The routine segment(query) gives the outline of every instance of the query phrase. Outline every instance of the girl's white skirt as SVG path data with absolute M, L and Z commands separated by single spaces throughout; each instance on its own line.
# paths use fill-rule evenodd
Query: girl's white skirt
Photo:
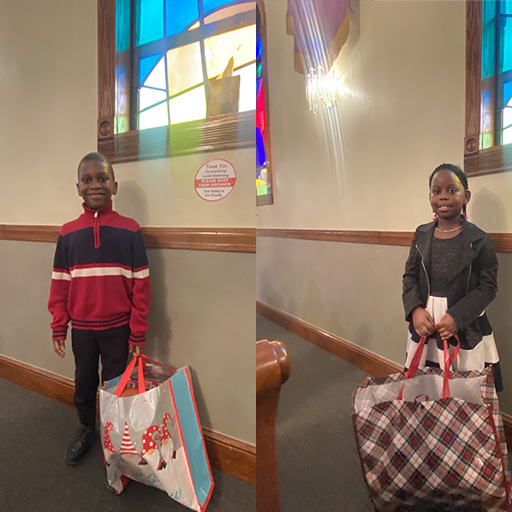
M 482 337 L 484 338 L 472 349 L 460 349 L 459 355 L 455 360 L 452 369 L 456 371 L 477 370 L 481 370 L 490 365 L 498 363 L 499 359 L 493 333 Z M 436 337 L 429 337 L 425 346 L 419 368 L 427 366 L 438 366 L 444 369 L 444 361 L 443 350 L 438 349 L 436 341 Z M 436 324 L 443 317 L 447 310 L 447 297 L 441 297 L 429 296 L 427 302 L 426 308 Z M 417 347 L 417 343 L 412 340 L 411 332 L 408 332 L 407 347 L 407 353 L 405 367 L 409 368 L 413 356 Z

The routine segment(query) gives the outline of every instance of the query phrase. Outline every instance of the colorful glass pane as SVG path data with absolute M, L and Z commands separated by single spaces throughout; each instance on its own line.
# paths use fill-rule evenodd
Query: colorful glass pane
M 501 41 L 500 42 L 501 51 L 500 54 L 500 67 L 499 65 L 500 72 L 504 72 L 512 69 L 512 18 L 505 16 L 501 16 L 502 24 L 500 32 L 499 32 Z M 504 3 L 509 3 L 507 2 L 501 2 Z
M 502 144 L 508 144 L 512 143 L 512 127 L 510 127 L 503 131 L 502 139 L 503 138 Z
M 262 53 L 262 41 L 261 37 L 258 36 L 257 38 L 256 49 L 256 57 L 257 59 L 261 57 Z
M 126 66 L 122 65 L 117 65 L 115 72 L 116 76 L 115 85 L 115 104 L 116 108 L 115 127 L 115 133 L 117 134 L 129 131 L 128 120 L 128 116 L 124 115 L 128 110 L 127 81 L 127 73 Z
M 256 67 L 255 63 L 240 69 L 233 73 L 234 76 L 240 75 L 241 80 L 240 85 L 240 90 L 238 111 L 241 112 L 255 110 L 256 106 L 256 100 L 254 92 L 254 88 Z
M 265 195 L 269 193 L 268 180 L 268 171 L 266 167 L 262 167 L 262 168 L 257 170 L 256 183 L 257 195 Z
M 228 64 L 230 58 L 234 57 L 234 67 L 236 68 L 255 60 L 256 47 L 255 32 L 255 25 L 235 30 L 216 36 L 205 39 L 205 53 L 208 78 L 214 77 L 222 73 Z
M 256 188 L 257 198 L 262 197 L 269 196 L 270 192 L 269 173 L 266 148 L 265 143 L 266 136 L 265 131 L 266 122 L 265 115 L 265 101 L 262 75 L 263 71 L 263 44 L 260 29 L 260 15 L 259 6 L 256 9 L 256 27 L 257 31 L 256 50 L 256 123 L 256 160 L 257 164 L 256 173 Z
M 145 86 L 151 87 L 159 89 L 166 89 L 165 64 L 165 60 L 163 57 L 153 69 L 146 79 L 144 83 Z
M 503 104 L 506 105 L 509 103 L 512 96 L 512 81 L 508 81 L 503 84 Z
M 130 27 L 131 17 L 130 0 L 116 0 L 116 52 L 119 53 L 128 50 L 130 45 Z
M 496 10 L 496 6 L 495 2 L 482 2 L 482 81 L 493 76 L 495 72 L 495 30 Z
M 203 72 L 201 60 L 201 55 L 200 42 L 172 49 L 167 52 L 167 68 L 169 88 L 169 95 L 173 96 L 183 91 L 199 84 L 203 82 Z
M 139 110 L 143 110 L 151 106 L 164 101 L 167 99 L 167 95 L 166 91 L 163 91 L 145 87 L 141 87 L 139 94 Z
M 265 164 L 266 160 L 266 156 L 264 144 L 262 134 L 259 127 L 257 127 L 256 130 L 256 162 L 258 167 L 262 166 Z
M 140 59 L 139 66 L 139 84 L 143 83 L 147 76 L 153 68 L 154 66 L 160 58 L 162 54 L 158 52 L 158 54 L 153 55 Z
M 135 40 L 135 45 L 138 46 L 160 39 L 164 36 L 163 23 L 163 0 L 136 0 L 136 16 L 135 23 L 136 27 Z
M 165 13 L 166 19 L 166 36 L 177 34 L 185 30 L 197 20 L 199 16 L 198 8 L 198 4 L 196 0 L 166 0 L 166 9 Z
M 139 130 L 168 125 L 169 123 L 167 106 L 166 102 L 155 107 L 140 113 L 139 114 Z
M 199 87 L 170 100 L 169 105 L 171 124 L 175 124 L 188 121 L 203 119 L 206 117 L 206 104 L 205 87 L 203 85 Z
M 502 139 L 503 137 L 502 143 L 505 144 L 512 142 L 510 127 L 512 127 L 512 81 L 504 83 L 503 91 L 504 109 L 503 107 L 502 126 L 503 130 Z
M 232 2 L 232 0 L 204 0 L 202 1 L 203 5 L 203 12 L 206 14 L 226 4 L 228 4 Z
M 261 78 L 258 82 L 258 89 L 256 111 L 256 125 L 260 130 L 262 134 L 263 139 L 263 143 L 265 143 L 265 118 L 263 96 L 263 90 L 261 86 Z
M 247 2 L 245 3 L 240 3 L 233 5 L 227 7 L 219 10 L 205 17 L 205 24 L 212 23 L 235 15 L 254 10 L 255 2 Z
M 493 146 L 493 125 L 492 102 L 492 92 L 489 88 L 481 92 L 481 112 L 480 119 L 481 117 L 480 140 L 480 149 L 484 149 Z

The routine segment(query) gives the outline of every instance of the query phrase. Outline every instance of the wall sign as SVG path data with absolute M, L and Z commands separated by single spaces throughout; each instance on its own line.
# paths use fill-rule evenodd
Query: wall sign
M 233 189 L 236 183 L 236 172 L 232 164 L 226 160 L 220 159 L 215 159 L 207 162 L 200 168 L 196 174 L 194 182 L 195 189 L 197 193 L 203 200 L 210 201 L 217 201 L 222 199 L 228 195 Z

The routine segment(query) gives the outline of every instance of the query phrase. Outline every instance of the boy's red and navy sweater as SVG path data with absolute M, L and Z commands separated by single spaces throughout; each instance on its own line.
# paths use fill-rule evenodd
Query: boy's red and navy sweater
M 145 334 L 148 328 L 147 316 L 149 311 L 150 297 L 149 268 L 141 230 L 137 222 L 113 211 L 111 202 L 98 211 L 91 210 L 84 204 L 84 213 L 77 219 L 62 226 L 55 254 L 48 308 L 53 318 L 51 325 L 54 340 L 65 340 L 70 319 L 73 328 L 89 330 L 104 330 L 130 324 L 130 344 L 139 345 L 145 344 Z

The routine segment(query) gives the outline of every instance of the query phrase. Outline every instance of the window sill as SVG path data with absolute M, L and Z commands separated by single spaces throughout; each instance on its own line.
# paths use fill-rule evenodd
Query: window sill
M 497 146 L 464 155 L 464 167 L 468 176 L 474 176 L 492 174 L 512 170 L 512 144 L 501 146 Z
M 112 123 L 112 119 L 101 119 L 98 125 L 98 151 L 104 155 L 112 162 L 125 162 L 148 159 L 164 158 L 209 151 L 221 151 L 251 147 L 255 147 L 255 111 L 250 111 L 213 117 L 201 120 L 154 128 L 138 131 L 131 131 L 108 137 L 114 130 L 105 128 L 105 123 Z

